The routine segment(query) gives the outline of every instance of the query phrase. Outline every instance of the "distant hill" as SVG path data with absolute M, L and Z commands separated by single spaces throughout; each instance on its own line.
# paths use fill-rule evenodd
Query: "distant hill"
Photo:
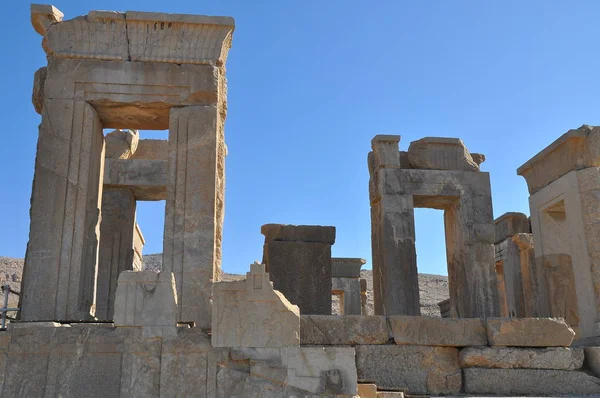
M 439 309 L 437 303 L 449 297 L 448 282 L 448 278 L 445 276 L 425 274 L 419 274 L 419 281 L 421 308 L 422 315 L 436 316 L 440 316 Z M 24 260 L 6 257 L 0 257 L 0 284 L 9 284 L 12 289 L 19 291 Z M 156 254 L 144 255 L 144 265 L 145 269 L 162 270 L 162 254 Z M 372 275 L 372 270 L 362 270 L 361 277 L 367 280 L 368 290 L 368 299 L 367 310 L 368 314 L 373 314 Z M 227 281 L 243 279 L 245 275 L 223 273 L 221 280 Z M 18 301 L 16 296 L 12 295 L 8 306 L 16 306 Z M 333 309 L 337 314 L 339 306 L 335 299 Z

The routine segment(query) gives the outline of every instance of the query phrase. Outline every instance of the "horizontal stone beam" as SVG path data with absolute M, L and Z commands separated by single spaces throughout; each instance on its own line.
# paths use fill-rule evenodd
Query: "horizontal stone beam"
M 127 159 L 105 159 L 104 180 L 104 186 L 111 188 L 130 188 L 133 192 L 136 200 L 149 201 L 166 200 L 167 170 L 167 161 L 159 160 Z

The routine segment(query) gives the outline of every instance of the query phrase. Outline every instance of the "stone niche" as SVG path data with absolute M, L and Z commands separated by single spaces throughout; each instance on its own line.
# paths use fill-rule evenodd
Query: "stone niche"
M 220 274 L 224 192 L 226 89 L 225 66 L 234 28 L 233 18 L 128 11 L 124 12 L 96 11 L 68 20 L 54 6 L 33 4 L 31 8 L 31 22 L 41 37 L 48 64 L 36 73 L 32 98 L 35 110 L 41 114 L 31 205 L 31 225 L 21 290 L 21 319 L 26 321 L 75 320 L 110 319 L 118 271 L 132 269 L 132 242 L 135 231 L 135 200 L 166 200 L 163 270 L 174 274 L 178 298 L 177 321 L 192 322 L 202 328 L 210 329 L 212 284 Z M 168 142 L 146 142 L 133 130 L 119 130 L 104 137 L 103 130 L 107 128 L 169 130 Z M 106 198 L 107 213 L 103 214 L 103 189 L 120 191 L 121 198 Z M 101 231 L 100 220 L 113 218 L 120 214 L 127 218 L 123 225 L 107 222 L 105 231 Z M 97 278 L 101 278 L 101 298 L 97 298 Z M 109 210 L 108 202 L 117 203 L 116 210 Z
M 450 295 L 450 314 L 454 317 L 485 317 L 501 315 L 494 265 L 494 228 L 489 173 L 479 171 L 479 165 L 484 159 L 484 155 L 470 153 L 461 140 L 453 138 L 425 138 L 411 143 L 408 152 L 399 152 L 400 136 L 388 136 L 378 135 L 372 141 L 372 150 L 368 157 L 370 177 L 369 186 L 371 212 L 375 313 L 385 315 L 420 315 L 418 279 L 415 246 L 414 208 L 421 207 L 444 210 L 444 216 Z
M 541 316 L 563 317 L 577 333 L 578 338 L 600 335 L 600 225 L 597 221 L 600 217 L 600 127 L 585 125 L 577 129 L 570 130 L 519 168 L 516 172 L 525 178 L 529 188 L 532 231 L 534 242 L 537 294 L 535 298 Z

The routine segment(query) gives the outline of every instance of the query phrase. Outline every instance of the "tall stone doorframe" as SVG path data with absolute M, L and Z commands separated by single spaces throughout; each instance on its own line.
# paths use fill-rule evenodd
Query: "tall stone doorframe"
M 233 18 L 134 12 L 91 11 L 87 15 L 64 21 L 62 12 L 50 5 L 32 5 L 32 23 L 36 31 L 43 36 L 42 45 L 47 55 L 48 65 L 36 72 L 33 99 L 35 109 L 42 115 L 31 203 L 31 225 L 22 285 L 21 319 L 27 321 L 66 319 L 73 320 L 93 319 L 95 312 L 102 194 L 105 177 L 103 128 L 115 128 L 169 130 L 163 270 L 175 273 L 179 308 L 178 321 L 193 322 L 202 327 L 210 327 L 212 283 L 217 277 L 220 269 L 223 212 L 226 98 L 225 64 L 234 28 Z M 115 167 L 121 171 L 134 166 L 116 162 Z M 135 172 L 126 175 L 135 180 Z M 116 170 L 117 180 L 123 175 Z
M 448 138 L 425 138 L 411 143 L 407 152 L 399 152 L 400 136 L 378 135 L 372 141 L 372 150 L 368 157 L 370 175 L 369 188 L 371 208 L 373 272 L 374 286 L 375 313 L 383 315 L 420 315 L 418 278 L 415 245 L 414 208 L 423 207 L 444 210 L 450 296 L 450 314 L 455 317 L 491 317 L 501 315 L 494 268 L 494 228 L 489 173 L 479 171 L 479 165 L 484 159 L 484 155 L 470 154 L 460 139 Z
M 525 178 L 528 184 L 535 257 L 536 276 L 539 289 L 536 302 L 541 316 L 563 317 L 577 333 L 577 337 L 600 336 L 600 222 L 600 127 L 585 125 L 577 129 L 570 130 L 519 168 L 516 173 Z

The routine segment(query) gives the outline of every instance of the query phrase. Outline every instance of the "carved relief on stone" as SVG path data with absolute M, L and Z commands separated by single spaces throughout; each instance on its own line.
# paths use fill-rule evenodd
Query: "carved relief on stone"
M 544 266 L 546 273 L 546 277 L 551 315 L 553 317 L 562 317 L 571 327 L 576 328 L 580 321 L 578 308 L 577 297 L 574 278 L 572 260 L 570 255 L 564 254 L 553 254 L 544 256 Z

